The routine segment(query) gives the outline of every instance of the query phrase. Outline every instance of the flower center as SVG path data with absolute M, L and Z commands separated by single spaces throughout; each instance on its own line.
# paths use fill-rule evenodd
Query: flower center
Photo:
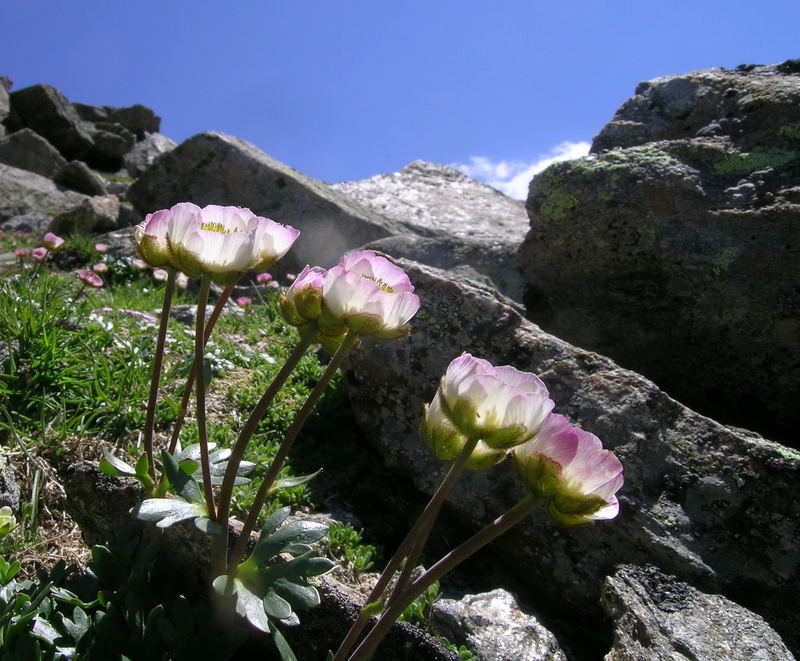
M 217 222 L 203 222 L 199 228 L 203 230 L 226 234 L 233 232 L 239 232 L 238 228 L 231 229 L 226 227 L 223 223 Z
M 374 276 L 364 274 L 360 274 L 365 278 L 370 280 L 374 282 L 386 293 L 393 294 L 394 292 L 391 286 L 389 286 L 386 282 L 381 279 Z

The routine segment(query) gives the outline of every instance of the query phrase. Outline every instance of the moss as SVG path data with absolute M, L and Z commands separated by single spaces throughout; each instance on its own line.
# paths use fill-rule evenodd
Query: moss
M 737 172 L 747 173 L 765 169 L 779 167 L 798 157 L 796 151 L 773 148 L 766 150 L 756 150 L 752 152 L 733 152 L 723 160 L 713 165 L 716 174 L 725 174 Z
M 570 162 L 574 170 L 586 175 L 607 174 L 614 180 L 618 179 L 618 172 L 630 170 L 632 166 L 639 165 L 647 167 L 679 167 L 683 164 L 660 143 L 649 143 L 648 144 L 632 147 L 621 150 L 614 150 L 598 155 L 576 160 Z
M 539 213 L 546 218 L 558 221 L 566 220 L 573 209 L 578 205 L 579 201 L 577 197 L 569 192 L 569 187 L 565 179 L 561 176 L 564 166 L 560 164 L 547 169 L 538 176 L 536 181 L 539 200 Z
M 787 138 L 791 140 L 800 141 L 800 122 L 794 122 L 796 123 L 784 125 L 779 128 L 778 133 L 781 136 Z
M 730 247 L 725 249 L 715 257 L 712 263 L 712 271 L 715 276 L 719 276 L 728 270 L 737 257 L 741 254 L 742 250 L 736 247 Z

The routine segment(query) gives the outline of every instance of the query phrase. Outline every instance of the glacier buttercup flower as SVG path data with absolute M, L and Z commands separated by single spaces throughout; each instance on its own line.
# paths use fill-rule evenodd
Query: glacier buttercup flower
M 561 523 L 569 525 L 614 518 L 620 509 L 616 494 L 623 484 L 622 465 L 614 453 L 604 449 L 601 442 L 595 435 L 573 426 L 561 415 L 551 414 L 536 436 L 526 443 L 515 448 L 514 453 L 516 467 L 527 488 L 531 493 L 547 500 L 549 512 L 553 518 Z
M 43 247 L 38 247 L 31 250 L 30 253 L 31 258 L 37 261 L 42 262 L 46 259 L 49 254 L 47 248 Z
M 360 334 L 386 340 L 398 339 L 407 335 L 410 329 L 408 323 L 419 308 L 420 302 L 405 272 L 394 264 L 370 251 L 362 251 L 345 254 L 338 265 L 330 269 L 324 283 L 323 290 L 324 309 L 328 320 L 333 324 L 340 324 Z
M 43 245 L 49 250 L 54 252 L 59 250 L 63 247 L 64 239 L 51 232 L 48 232 L 43 235 L 42 240 Z
M 94 288 L 98 288 L 102 287 L 104 283 L 99 274 L 91 270 L 79 270 L 77 274 L 80 280 L 87 286 Z
M 195 206 L 188 203 L 181 203 L 169 209 L 160 210 L 147 215 L 134 229 L 134 237 L 138 254 L 147 264 L 153 267 L 167 266 L 171 263 L 171 253 L 167 238 L 168 223 L 171 215 L 181 214 L 188 218 L 194 212 Z
M 537 433 L 554 405 L 543 382 L 533 374 L 521 371 L 509 366 L 496 367 L 484 359 L 476 358 L 468 353 L 464 353 L 450 363 L 431 406 L 437 418 L 440 412 L 462 436 L 469 438 L 478 438 L 492 449 L 507 449 L 527 440 Z
M 278 298 L 282 315 L 289 324 L 297 327 L 302 334 L 313 332 L 313 342 L 321 344 L 327 352 L 333 354 L 347 332 L 347 327 L 337 323 L 330 324 L 322 314 L 324 284 L 328 274 L 326 269 L 317 266 L 313 267 L 307 266 L 295 277 L 290 287 Z

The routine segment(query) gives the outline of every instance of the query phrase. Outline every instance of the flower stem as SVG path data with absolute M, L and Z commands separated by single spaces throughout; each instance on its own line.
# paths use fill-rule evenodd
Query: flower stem
M 143 437 L 143 442 L 148 463 L 148 474 L 153 481 L 156 477 L 153 443 L 153 436 L 160 378 L 162 367 L 169 316 L 176 278 L 176 269 L 170 266 L 168 270 L 168 274 L 162 306 L 151 380 Z
M 314 328 L 302 335 L 300 340 L 253 410 L 242 428 L 229 458 L 219 496 L 218 505 L 217 520 L 224 533 L 215 539 L 214 565 L 220 572 L 224 572 L 226 560 L 228 519 L 230 510 L 230 503 L 236 475 L 248 443 L 269 406 L 297 365 L 314 338 Z
M 338 649 L 333 661 L 343 661 L 361 634 L 372 614 L 370 606 L 379 600 L 403 559 L 407 557 L 406 564 L 390 599 L 390 603 L 394 602 L 397 596 L 401 593 L 408 581 L 425 544 L 441 507 L 467 462 L 479 439 L 475 438 L 467 441 L 423 511 L 395 552 L 378 579 L 358 617 Z
M 183 426 L 197 372 L 196 367 L 197 363 L 193 360 L 189 374 L 184 388 L 179 413 L 174 426 L 168 450 L 171 455 L 174 452 Z M 204 330 L 204 342 L 207 343 L 211 333 L 221 313 L 233 290 L 235 283 L 232 283 L 225 288 L 217 301 Z
M 209 518 L 215 520 L 215 512 L 213 491 L 211 481 L 205 404 L 206 386 L 202 371 L 205 343 L 204 339 L 205 315 L 206 306 L 210 284 L 210 276 L 202 275 L 197 310 L 195 333 L 195 365 L 202 378 L 196 379 L 196 415 L 201 458 L 201 464 L 205 497 Z
M 348 661 L 367 661 L 371 659 L 378 645 L 388 631 L 392 624 L 415 599 L 445 574 L 481 548 L 492 541 L 526 517 L 541 503 L 541 498 L 530 493 L 497 519 L 447 554 L 407 588 L 382 615 L 377 623 L 350 657 Z
M 231 554 L 228 564 L 228 572 L 233 572 L 240 561 L 251 533 L 254 529 L 260 512 L 268 495 L 299 432 L 335 373 L 342 363 L 357 339 L 357 334 L 350 329 L 317 383 L 312 390 L 287 431 L 267 474 L 261 484 L 237 542 Z

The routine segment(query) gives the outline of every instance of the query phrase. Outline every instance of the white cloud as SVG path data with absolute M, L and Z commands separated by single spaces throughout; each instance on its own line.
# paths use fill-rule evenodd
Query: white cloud
M 534 162 L 514 161 L 494 161 L 489 158 L 481 156 L 470 157 L 470 163 L 454 163 L 452 167 L 501 191 L 512 198 L 523 200 L 527 197 L 529 183 L 534 176 L 555 162 L 574 159 L 588 154 L 591 144 L 585 141 L 575 142 L 565 141 L 556 146 L 547 154 L 541 155 Z

